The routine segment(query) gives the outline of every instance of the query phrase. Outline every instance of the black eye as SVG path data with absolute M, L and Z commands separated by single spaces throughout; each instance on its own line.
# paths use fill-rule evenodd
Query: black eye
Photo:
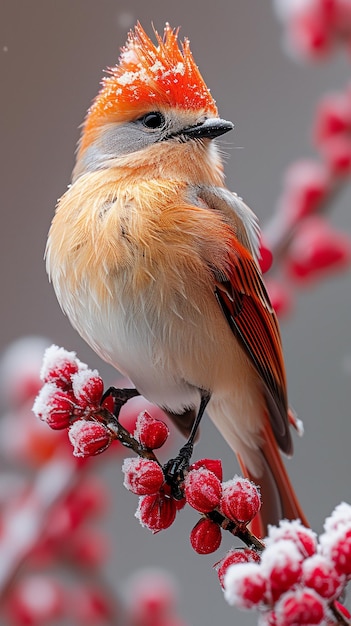
M 159 112 L 155 111 L 157 112 L 151 112 L 144 115 L 141 119 L 142 122 L 145 127 L 152 129 L 156 129 L 162 127 L 165 123 L 165 119 L 163 115 Z

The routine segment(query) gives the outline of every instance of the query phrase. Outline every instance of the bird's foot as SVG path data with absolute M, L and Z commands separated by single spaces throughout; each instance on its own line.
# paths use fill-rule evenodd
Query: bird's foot
M 101 404 L 103 404 L 106 399 L 111 397 L 113 400 L 113 413 L 117 419 L 118 419 L 121 408 L 131 399 L 140 395 L 140 393 L 135 389 L 122 388 L 122 389 L 111 386 L 105 392 L 102 397 Z
M 193 442 L 187 442 L 180 450 L 177 457 L 168 461 L 163 468 L 165 476 L 166 482 L 171 488 L 172 495 L 177 501 L 184 497 L 183 491 L 181 487 L 185 477 L 185 472 L 189 469 L 190 461 L 193 451 Z

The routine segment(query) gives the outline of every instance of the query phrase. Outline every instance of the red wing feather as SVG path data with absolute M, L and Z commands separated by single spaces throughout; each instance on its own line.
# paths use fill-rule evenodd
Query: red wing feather
M 241 344 L 261 378 L 264 386 L 268 410 L 273 431 L 279 446 L 285 453 L 290 454 L 292 450 L 292 444 L 289 429 L 285 371 L 283 359 L 280 334 L 277 320 L 261 277 L 260 271 L 248 250 L 236 240 L 230 256 L 227 273 L 227 280 L 223 281 L 217 280 L 215 292 L 218 301 L 223 311 L 233 332 Z

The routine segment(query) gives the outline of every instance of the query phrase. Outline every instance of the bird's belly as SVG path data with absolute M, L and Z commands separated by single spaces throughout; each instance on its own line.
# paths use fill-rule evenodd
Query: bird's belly
M 180 412 L 186 408 L 199 406 L 200 389 L 205 389 L 220 395 L 233 387 L 244 389 L 247 377 L 248 360 L 233 335 L 218 305 L 211 287 L 199 290 L 195 284 L 187 286 L 182 295 L 171 293 L 166 298 L 162 283 L 155 281 L 143 295 L 126 293 L 122 290 L 107 302 L 94 305 L 94 298 L 87 301 L 83 294 L 79 295 L 80 310 L 71 321 L 83 337 L 101 357 L 131 379 L 139 392 L 152 402 L 175 412 Z

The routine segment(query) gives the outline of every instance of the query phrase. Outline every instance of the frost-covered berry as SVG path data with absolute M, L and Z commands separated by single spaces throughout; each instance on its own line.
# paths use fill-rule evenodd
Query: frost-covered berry
M 266 577 L 268 584 L 268 592 L 274 602 L 285 592 L 301 579 L 302 571 L 302 565 L 303 557 L 293 541 L 289 540 L 280 540 L 267 547 L 262 554 L 261 560 L 262 574 Z
M 328 168 L 333 176 L 340 177 L 349 176 L 351 171 L 351 139 L 348 134 L 340 134 L 326 139 L 320 149 L 321 153 Z
M 167 426 L 164 422 L 153 417 L 145 410 L 138 415 L 135 429 L 134 436 L 143 446 L 152 450 L 162 447 L 166 441 L 169 435 L 169 430 Z
M 164 482 L 164 475 L 162 469 L 156 461 L 140 458 L 126 458 L 123 463 L 122 470 L 124 474 L 124 486 L 133 493 L 139 495 L 149 495 L 156 494 L 161 488 Z
M 74 448 L 73 453 L 75 457 L 86 457 L 98 454 L 102 452 L 108 448 L 112 441 L 112 437 L 110 432 L 106 426 L 100 422 L 82 420 L 78 420 L 69 428 L 69 438 Z
M 75 352 L 70 352 L 53 344 L 52 346 L 45 351 L 40 376 L 44 382 L 55 382 L 59 387 L 68 388 L 71 386 L 71 377 L 80 369 L 85 369 L 87 366 L 79 361 Z
M 220 481 L 214 473 L 204 467 L 199 469 L 191 470 L 187 475 L 184 482 L 184 494 L 187 502 L 195 509 L 203 513 L 206 513 L 211 511 L 219 505 L 222 493 L 222 486 Z
M 350 102 L 347 94 L 342 92 L 328 93 L 319 103 L 316 112 L 313 133 L 315 142 L 318 147 L 322 145 L 326 139 L 345 133 L 351 129 L 351 111 Z
M 48 424 L 52 429 L 57 430 L 68 428 L 76 412 L 76 405 L 74 397 L 71 392 L 63 390 L 54 383 L 45 383 L 36 398 L 33 405 L 33 412 L 37 417 Z
M 140 496 L 138 508 L 135 515 L 142 525 L 148 528 L 155 533 L 168 528 L 175 520 L 177 510 L 175 500 L 161 491 L 156 494 Z
M 303 573 L 302 578 L 303 582 L 308 588 L 313 588 L 322 598 L 333 599 L 339 596 L 345 584 L 345 577 L 337 572 L 334 564 L 324 556 L 319 554 L 305 560 L 302 565 Z
M 328 534 L 342 527 L 349 526 L 351 525 L 351 506 L 347 503 L 343 502 L 337 505 L 330 516 L 325 519 L 324 526 L 325 532 Z
M 317 534 L 309 528 L 305 528 L 299 520 L 288 521 L 290 520 L 281 520 L 278 526 L 269 526 L 268 532 L 268 536 L 265 540 L 265 545 L 267 547 L 280 540 L 288 539 L 294 542 L 304 558 L 314 555 L 317 549 Z
M 304 588 L 288 592 L 282 596 L 280 600 L 276 605 L 275 609 L 277 626 L 308 626 L 325 624 L 324 617 L 325 619 L 326 606 L 324 600 L 313 590 Z
M 220 584 L 224 589 L 224 578 L 227 571 L 230 566 L 235 564 L 253 562 L 259 562 L 260 558 L 259 554 L 253 550 L 249 549 L 232 549 L 215 565 Z
M 328 537 L 327 538 L 324 534 L 320 541 L 322 552 L 327 558 L 331 559 L 335 567 L 340 574 L 343 574 L 349 578 L 351 575 L 351 525 L 340 528 Z
M 225 598 L 229 604 L 242 609 L 250 609 L 261 604 L 263 602 L 266 590 L 266 581 L 259 564 L 249 562 L 247 563 L 241 563 L 230 566 L 227 571 L 224 578 L 224 594 Z
M 293 307 L 294 296 L 291 288 L 285 282 L 268 277 L 265 281 L 266 288 L 270 298 L 271 304 L 275 311 L 276 315 L 280 318 L 289 314 Z
M 351 239 L 342 232 L 339 232 L 331 228 L 323 218 L 315 216 L 305 219 L 299 226 L 295 234 L 288 253 L 286 261 L 286 268 L 290 276 L 297 280 L 301 281 L 318 276 L 327 271 L 343 270 L 350 265 L 351 259 Z
M 7 612 L 10 618 L 10 622 L 19 626 L 24 625 L 42 625 L 56 622 L 61 617 L 64 610 L 64 593 L 58 582 L 47 574 L 45 575 L 28 575 L 12 585 L 7 600 Z
M 315 212 L 331 191 L 331 181 L 330 174 L 325 166 L 317 161 L 304 159 L 294 162 L 288 169 L 286 173 L 284 182 L 285 188 L 281 201 L 281 211 L 289 220 L 296 221 Z
M 100 405 L 104 387 L 103 381 L 96 370 L 85 369 L 75 373 L 72 377 L 72 384 L 73 392 L 79 405 L 83 408 L 90 408 L 92 411 Z
M 220 508 L 224 515 L 230 519 L 237 522 L 248 523 L 253 519 L 260 509 L 261 504 L 261 500 L 258 488 L 250 480 L 237 476 L 231 480 L 223 483 L 222 496 Z
M 217 550 L 220 546 L 222 537 L 221 534 L 221 529 L 218 524 L 207 518 L 203 518 L 194 526 L 190 534 L 190 543 L 195 552 L 199 554 L 209 554 Z
M 217 459 L 210 459 L 204 458 L 206 459 L 199 459 L 190 465 L 189 470 L 193 470 L 203 468 L 205 468 L 213 473 L 221 482 L 223 478 L 223 473 L 222 464 L 221 460 Z
M 262 235 L 261 234 L 259 245 L 259 262 L 260 268 L 262 272 L 263 273 L 267 272 L 270 268 L 272 264 L 273 260 L 273 256 L 271 251 L 267 246 Z

